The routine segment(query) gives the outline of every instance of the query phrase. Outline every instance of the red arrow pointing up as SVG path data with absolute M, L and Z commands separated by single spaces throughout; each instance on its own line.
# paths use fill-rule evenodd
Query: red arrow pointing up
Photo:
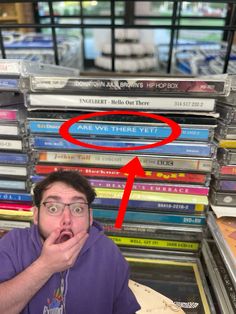
M 133 159 L 120 169 L 120 172 L 129 174 L 128 175 L 126 185 L 124 189 L 124 191 L 120 205 L 119 211 L 116 220 L 114 227 L 117 228 L 121 228 L 124 219 L 127 206 L 132 188 L 134 182 L 135 176 L 141 176 L 141 177 L 145 176 L 145 173 L 140 162 L 138 157 L 133 158 Z

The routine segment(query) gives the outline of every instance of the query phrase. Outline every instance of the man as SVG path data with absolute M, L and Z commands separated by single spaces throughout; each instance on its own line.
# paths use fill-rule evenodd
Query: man
M 0 314 L 14 314 L 18 313 L 27 314 L 134 314 L 140 307 L 128 286 L 129 274 L 129 267 L 118 248 L 112 241 L 105 236 L 99 224 L 93 221 L 91 205 L 96 195 L 86 178 L 82 177 L 77 171 L 58 171 L 51 174 L 34 187 L 34 225 L 30 228 L 12 230 L 0 240 Z

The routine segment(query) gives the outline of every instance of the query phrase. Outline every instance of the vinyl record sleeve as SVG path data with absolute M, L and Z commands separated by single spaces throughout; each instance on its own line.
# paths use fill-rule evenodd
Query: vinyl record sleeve
M 183 309 L 186 314 L 194 313 L 197 314 L 211 314 L 215 313 L 209 303 L 207 296 L 207 289 L 205 283 L 201 277 L 201 274 L 197 262 L 186 262 L 182 261 L 153 259 L 128 257 L 127 259 L 131 268 L 131 279 L 140 283 L 148 286 L 169 298 Z

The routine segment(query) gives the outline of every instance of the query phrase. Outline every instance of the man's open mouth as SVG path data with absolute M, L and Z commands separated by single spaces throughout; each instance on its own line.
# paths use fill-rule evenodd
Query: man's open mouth
M 73 232 L 70 230 L 62 230 L 56 242 L 57 243 L 62 243 L 68 240 L 74 236 Z

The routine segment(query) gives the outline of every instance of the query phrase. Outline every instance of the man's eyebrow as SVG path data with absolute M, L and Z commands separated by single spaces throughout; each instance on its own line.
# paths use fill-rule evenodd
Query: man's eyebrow
M 50 195 L 43 201 L 47 201 L 52 199 L 52 200 L 60 202 L 61 200 L 62 202 L 62 198 L 56 195 Z M 72 203 L 74 201 L 82 201 L 87 203 L 87 201 L 86 197 L 80 196 L 75 196 L 71 198 Z
M 81 201 L 79 200 L 86 202 L 87 202 L 87 199 L 85 197 L 79 196 L 75 196 L 70 200 L 75 201 Z
M 50 195 L 44 200 L 47 201 L 48 199 L 52 199 L 56 201 L 60 201 L 61 199 L 62 198 L 56 195 Z

